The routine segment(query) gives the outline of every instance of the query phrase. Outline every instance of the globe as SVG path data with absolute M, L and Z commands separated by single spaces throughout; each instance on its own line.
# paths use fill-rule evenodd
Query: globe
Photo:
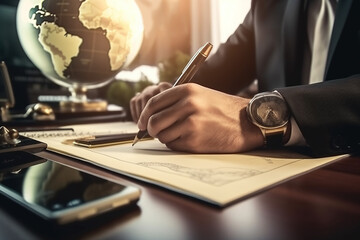
M 79 93 L 86 92 L 86 89 L 101 87 L 114 79 L 115 75 L 134 60 L 141 46 L 143 38 L 143 24 L 140 10 L 134 0 L 20 0 L 17 11 L 17 29 L 21 45 L 32 62 L 48 78 L 58 84 L 69 88 L 74 99 L 82 101 L 84 96 Z

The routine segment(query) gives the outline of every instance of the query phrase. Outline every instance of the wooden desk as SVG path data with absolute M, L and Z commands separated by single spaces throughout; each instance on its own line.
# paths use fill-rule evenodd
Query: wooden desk
M 27 216 L 23 216 L 15 206 L 0 201 L 0 239 L 137 239 L 152 239 L 156 240 L 167 239 L 175 240 L 206 239 L 278 239 L 360 239 L 360 157 L 348 157 L 336 163 L 289 181 L 223 209 L 216 208 L 194 199 L 145 183 L 110 172 L 48 152 L 41 152 L 41 156 L 68 163 L 94 173 L 140 187 L 143 192 L 137 208 L 119 212 L 114 216 L 98 219 L 88 224 L 76 226 L 66 230 L 44 228 L 43 230 Z

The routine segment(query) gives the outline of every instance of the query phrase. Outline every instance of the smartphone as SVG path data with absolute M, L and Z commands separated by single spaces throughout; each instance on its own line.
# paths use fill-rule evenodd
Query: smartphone
M 20 135 L 17 139 L 21 141 L 20 142 L 14 145 L 13 144 L 5 143 L 0 143 L 0 154 L 10 152 L 25 151 L 33 153 L 39 152 L 44 150 L 47 148 L 47 144 L 36 140 L 31 138 L 30 138 Z M 1 162 L 1 157 L 0 160 Z
M 1 153 L 0 158 L 1 158 L 0 183 L 0 193 L 45 220 L 59 225 L 63 225 L 94 217 L 110 211 L 135 204 L 139 199 L 141 194 L 140 189 L 133 186 L 128 186 L 104 179 L 60 163 L 34 155 L 28 152 L 20 152 Z

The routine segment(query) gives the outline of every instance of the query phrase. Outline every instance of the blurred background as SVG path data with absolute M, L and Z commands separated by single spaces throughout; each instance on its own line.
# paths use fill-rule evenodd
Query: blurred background
M 250 7 L 250 0 L 136 0 L 142 14 L 144 27 L 144 38 L 139 53 L 131 65 L 116 75 L 113 81 L 105 86 L 95 89 L 89 89 L 88 98 L 99 98 L 106 99 L 109 103 L 121 106 L 128 110 L 128 103 L 131 97 L 148 85 L 164 81 L 172 82 L 180 73 L 192 54 L 207 41 L 211 42 L 214 46 L 213 53 L 220 43 L 226 41 L 227 37 L 232 33 L 243 20 Z M 16 13 L 18 0 L 0 0 L 0 61 L 5 61 L 8 67 L 16 101 L 13 110 L 23 111 L 27 105 L 38 102 L 55 103 L 69 95 L 68 90 L 50 81 L 35 67 L 26 55 L 19 41 L 16 28 Z

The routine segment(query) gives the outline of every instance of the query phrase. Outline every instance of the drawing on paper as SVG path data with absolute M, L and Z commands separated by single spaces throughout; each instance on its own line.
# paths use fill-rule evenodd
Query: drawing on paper
M 146 162 L 136 163 L 139 165 L 159 170 L 164 170 L 169 171 L 169 170 L 173 173 L 177 174 L 197 180 L 208 184 L 216 186 L 220 186 L 236 181 L 246 178 L 254 176 L 263 173 L 260 171 L 252 169 L 236 168 L 227 168 L 225 167 L 213 169 L 199 169 L 186 167 L 171 163 Z

